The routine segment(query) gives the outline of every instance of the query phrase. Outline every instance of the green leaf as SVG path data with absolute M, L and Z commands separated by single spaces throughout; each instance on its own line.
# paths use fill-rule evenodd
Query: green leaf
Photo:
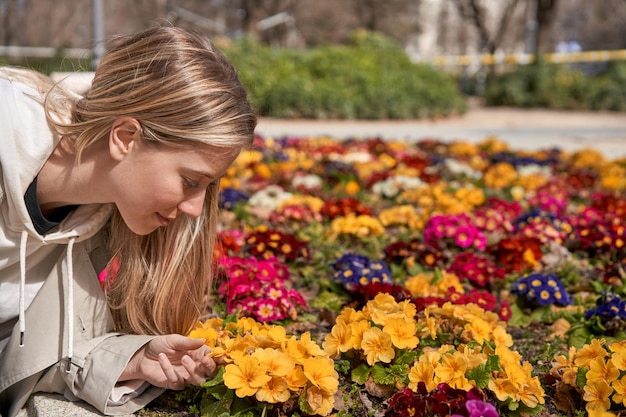
M 400 365 L 412 365 L 419 354 L 420 353 L 414 350 L 402 350 L 398 352 L 398 355 L 394 361 L 395 364 Z
M 586 385 L 587 381 L 586 374 L 588 371 L 588 369 L 581 366 L 577 369 L 576 382 L 577 386 L 581 388 L 582 388 Z
M 511 311 L 512 315 L 509 321 L 508 320 L 508 325 L 513 326 L 523 327 L 528 325 L 532 321 L 531 317 L 525 314 L 522 310 L 516 303 L 511 303 Z
M 518 409 L 520 404 L 517 402 L 512 402 L 508 404 L 508 408 L 510 411 L 514 411 Z
M 568 345 L 573 346 L 577 348 L 581 348 L 584 344 L 588 342 L 592 334 L 588 327 L 580 324 L 578 325 L 572 326 L 568 332 Z
M 501 371 L 500 360 L 499 362 L 499 357 L 498 355 L 490 354 L 487 361 L 486 366 L 488 371 L 490 372 L 497 371 Z
M 490 377 L 491 373 L 487 368 L 486 364 L 482 364 L 468 371 L 467 374 L 468 379 L 475 381 L 477 387 L 481 389 L 486 388 L 489 382 Z
M 371 370 L 371 368 L 365 363 L 360 365 L 352 371 L 352 376 L 351 374 L 352 381 L 362 385 L 366 382 L 368 377 L 369 377 Z

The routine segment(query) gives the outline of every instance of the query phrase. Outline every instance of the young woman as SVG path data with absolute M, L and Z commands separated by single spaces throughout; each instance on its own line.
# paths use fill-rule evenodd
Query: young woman
M 114 40 L 102 59 L 86 97 L 71 95 L 42 75 L 22 69 L 0 67 L 0 416 L 14 417 L 34 391 L 55 392 L 86 401 L 105 414 L 133 413 L 167 389 L 182 389 L 189 384 L 199 384 L 215 373 L 216 366 L 202 340 L 184 337 L 205 311 L 212 275 L 212 258 L 216 229 L 219 180 L 243 148 L 251 145 L 257 120 L 232 64 L 202 35 L 165 26 Z M 103 291 L 97 274 L 107 267 L 110 274 Z

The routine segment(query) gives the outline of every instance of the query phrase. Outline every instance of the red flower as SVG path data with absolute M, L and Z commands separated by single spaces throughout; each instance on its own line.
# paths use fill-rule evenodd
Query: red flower
M 326 201 L 320 212 L 324 216 L 332 220 L 333 219 L 340 216 L 347 216 L 348 214 L 363 215 L 372 215 L 372 211 L 363 205 L 360 200 L 352 197 L 337 199 L 331 199 Z

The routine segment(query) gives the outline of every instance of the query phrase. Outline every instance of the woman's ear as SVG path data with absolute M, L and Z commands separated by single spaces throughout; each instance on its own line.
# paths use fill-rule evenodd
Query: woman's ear
M 128 117 L 123 117 L 115 120 L 112 125 L 109 138 L 109 149 L 111 156 L 114 160 L 120 161 L 126 157 L 139 143 L 141 139 L 141 125 L 136 119 Z

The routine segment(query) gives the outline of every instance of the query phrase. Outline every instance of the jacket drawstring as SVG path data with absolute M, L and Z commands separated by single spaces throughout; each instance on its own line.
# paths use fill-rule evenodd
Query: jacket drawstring
M 18 317 L 20 336 L 19 346 L 24 347 L 25 329 L 25 296 L 26 274 L 26 250 L 28 235 L 28 231 L 23 230 L 21 234 L 20 245 L 20 274 L 19 297 L 19 319 Z
M 67 352 L 68 356 L 66 373 L 70 373 L 71 369 L 73 353 L 73 342 L 74 314 L 73 285 L 74 281 L 73 276 L 73 248 L 76 238 L 72 236 L 68 243 L 66 259 L 67 264 L 68 288 L 67 293 L 68 297 L 67 306 L 67 313 L 68 341 Z

